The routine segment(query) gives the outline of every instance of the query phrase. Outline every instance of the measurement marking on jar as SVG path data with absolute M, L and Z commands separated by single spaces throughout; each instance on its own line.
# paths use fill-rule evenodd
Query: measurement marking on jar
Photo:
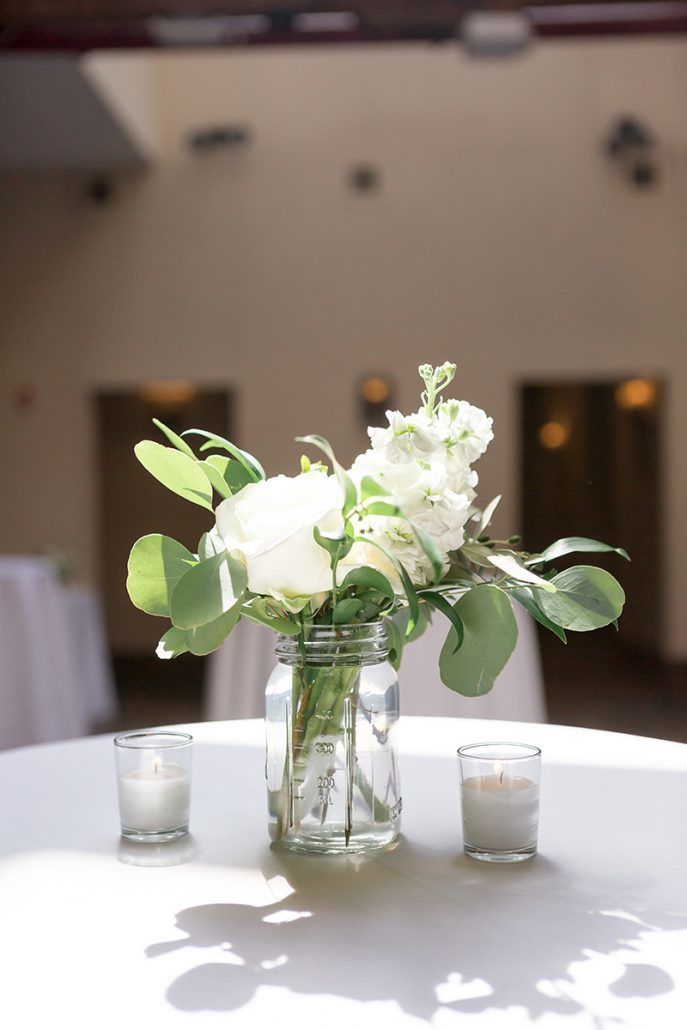
M 330 789 L 334 787 L 335 783 L 334 777 L 330 776 L 319 776 L 317 780 L 317 784 L 318 788 Z
M 328 720 L 333 718 L 333 712 L 330 710 L 323 712 L 316 712 L 314 717 L 320 720 Z
M 330 802 L 330 793 L 328 789 L 327 791 L 323 792 L 318 795 L 318 804 L 322 806 L 328 805 Z
M 335 747 L 333 743 L 321 742 L 317 742 L 315 745 L 315 750 L 320 754 L 333 754 Z
M 391 815 L 393 820 L 398 819 L 402 811 L 403 807 L 403 802 L 402 798 L 398 798 L 400 799 L 391 807 Z

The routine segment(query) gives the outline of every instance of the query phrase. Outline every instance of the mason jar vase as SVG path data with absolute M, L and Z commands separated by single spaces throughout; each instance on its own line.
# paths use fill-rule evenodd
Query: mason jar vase
M 295 851 L 335 854 L 367 853 L 390 846 L 400 834 L 401 799 L 396 739 L 400 697 L 396 675 L 388 660 L 389 644 L 384 622 L 370 624 L 310 627 L 306 641 L 280 635 L 276 647 L 277 664 L 266 689 L 267 781 L 270 838 L 280 847 Z

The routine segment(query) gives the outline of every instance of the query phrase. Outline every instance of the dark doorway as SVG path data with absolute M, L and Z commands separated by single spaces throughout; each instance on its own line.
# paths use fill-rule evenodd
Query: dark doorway
M 203 390 L 183 381 L 163 381 L 143 385 L 137 390 L 104 391 L 96 394 L 98 467 L 99 471 L 99 554 L 110 644 L 115 655 L 153 655 L 157 642 L 167 626 L 166 621 L 146 615 L 133 607 L 125 589 L 127 559 L 131 546 L 140 536 L 156 531 L 173 537 L 195 552 L 199 538 L 212 524 L 212 513 L 173 495 L 145 471 L 135 458 L 133 448 L 138 441 L 148 438 L 167 443 L 150 420 L 155 416 L 178 433 L 187 428 L 200 427 L 226 436 L 231 434 L 230 395 L 226 390 Z
M 661 381 L 630 376 L 625 380 L 598 382 L 553 382 L 526 384 L 521 388 L 522 462 L 522 523 L 525 548 L 535 552 L 560 537 L 575 535 L 591 537 L 626 549 L 633 558 L 630 564 L 615 556 L 589 555 L 590 563 L 603 565 L 619 577 L 628 596 L 618 635 L 611 629 L 585 635 L 584 647 L 618 648 L 656 657 L 661 653 L 662 584 L 661 567 L 662 524 L 661 439 L 665 390 Z M 577 554 L 559 565 L 584 564 L 588 557 Z

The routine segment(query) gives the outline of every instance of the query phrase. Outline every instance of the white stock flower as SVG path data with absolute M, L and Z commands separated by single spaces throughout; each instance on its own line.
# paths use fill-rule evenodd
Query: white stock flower
M 447 453 L 453 459 L 457 459 L 466 464 L 470 464 L 479 458 L 486 450 L 494 435 L 492 430 L 493 420 L 481 409 L 461 400 L 450 400 L 440 404 L 436 414 L 437 421 Z
M 294 477 L 281 475 L 245 486 L 239 493 L 223 501 L 216 510 L 217 530 L 228 552 L 243 561 L 247 569 L 249 590 L 257 594 L 289 598 L 305 598 L 331 589 L 332 583 L 329 555 L 314 539 L 313 530 L 316 525 L 325 534 L 337 534 L 343 531 L 342 507 L 343 495 L 336 478 L 317 471 L 310 471 Z
M 351 469 L 351 477 L 359 484 L 365 475 L 375 480 L 390 494 L 389 499 L 401 509 L 406 517 L 432 538 L 442 555 L 444 571 L 449 567 L 448 552 L 459 548 L 464 541 L 464 531 L 478 479 L 477 474 L 470 466 L 486 449 L 493 436 L 491 419 L 481 410 L 463 401 L 450 401 L 441 404 L 431 419 L 422 409 L 409 417 L 393 411 L 387 412 L 388 427 L 369 429 L 371 448 L 356 459 Z M 355 531 L 383 547 L 403 564 L 415 585 L 423 585 L 431 580 L 431 564 L 407 521 L 387 516 L 370 515 L 360 519 Z M 378 567 L 398 588 L 399 582 L 392 563 L 373 545 L 360 544 L 351 552 L 349 559 Z

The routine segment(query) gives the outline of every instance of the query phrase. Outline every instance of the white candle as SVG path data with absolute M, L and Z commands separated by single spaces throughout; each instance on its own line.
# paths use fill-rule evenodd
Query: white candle
M 122 825 L 127 829 L 143 832 L 161 832 L 188 826 L 190 797 L 190 778 L 182 766 L 172 763 L 165 764 L 158 754 L 149 765 L 134 769 L 122 774 L 118 779 L 120 812 Z
M 491 775 L 466 778 L 462 785 L 462 813 L 464 842 L 472 847 L 486 851 L 504 852 L 525 850 L 536 845 L 539 804 L 539 785 L 528 778 L 497 772 Z

